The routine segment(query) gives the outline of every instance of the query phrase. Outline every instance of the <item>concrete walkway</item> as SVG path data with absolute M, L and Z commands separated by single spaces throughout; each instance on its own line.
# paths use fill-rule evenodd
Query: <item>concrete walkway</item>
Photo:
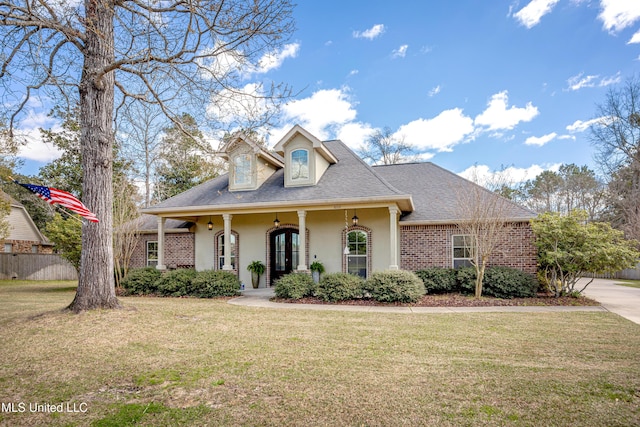
M 243 291 L 243 296 L 230 300 L 229 304 L 252 307 L 287 309 L 324 310 L 355 312 L 411 313 L 459 313 L 482 312 L 594 312 L 609 311 L 620 315 L 640 325 L 640 289 L 614 285 L 615 281 L 603 279 L 597 279 L 584 291 L 587 296 L 600 302 L 603 306 L 512 306 L 472 307 L 395 307 L 373 306 L 359 306 L 320 304 L 276 303 L 268 300 L 275 295 L 273 288 L 250 289 Z

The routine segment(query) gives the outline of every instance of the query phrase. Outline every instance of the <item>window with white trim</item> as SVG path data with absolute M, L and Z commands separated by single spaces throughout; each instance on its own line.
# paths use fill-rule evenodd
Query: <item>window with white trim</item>
M 158 266 L 158 241 L 146 241 L 146 266 Z
M 297 149 L 291 152 L 290 176 L 292 181 L 305 181 L 309 179 L 309 154 L 308 150 L 304 149 Z
M 250 185 L 252 181 L 251 172 L 251 154 L 240 154 L 235 156 L 233 160 L 233 177 L 235 185 Z
M 469 235 L 452 235 L 453 258 L 453 268 L 468 267 L 472 266 L 473 236 Z
M 348 254 L 346 254 L 347 259 L 346 261 L 347 273 L 357 275 L 363 278 L 367 278 L 368 261 L 367 238 L 367 233 L 361 230 L 354 230 L 347 233 L 347 240 Z
M 217 268 L 222 271 L 224 264 L 224 258 L 225 244 L 224 233 L 222 233 L 217 236 L 216 247 L 217 245 L 216 252 L 218 261 Z M 234 270 L 236 269 L 237 235 L 235 232 L 232 232 L 230 236 L 231 246 L 230 244 L 231 264 Z

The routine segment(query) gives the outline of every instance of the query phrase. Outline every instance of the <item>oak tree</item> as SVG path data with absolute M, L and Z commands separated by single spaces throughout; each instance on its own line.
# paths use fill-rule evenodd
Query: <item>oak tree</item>
M 82 1 L 16 0 L 0 0 L 0 39 L 3 51 L 0 57 L 0 80 L 3 104 L 11 107 L 6 123 L 12 130 L 27 110 L 29 103 L 47 95 L 79 105 L 80 142 L 82 152 L 83 202 L 100 219 L 99 223 L 85 222 L 82 227 L 82 250 L 78 290 L 69 308 L 76 312 L 89 309 L 119 307 L 113 279 L 112 210 L 113 197 L 112 174 L 114 134 L 114 117 L 119 107 L 129 102 L 143 102 L 158 106 L 169 119 L 174 119 L 188 106 L 199 106 L 202 114 L 218 112 L 239 93 L 261 99 L 260 105 L 287 95 L 276 87 L 246 90 L 242 79 L 250 65 L 258 63 L 259 58 L 281 46 L 293 29 L 291 2 L 284 0 L 259 0 L 248 2 L 241 0 L 177 0 L 166 2 L 138 0 L 86 0 Z M 258 118 L 263 120 L 270 110 L 265 108 Z

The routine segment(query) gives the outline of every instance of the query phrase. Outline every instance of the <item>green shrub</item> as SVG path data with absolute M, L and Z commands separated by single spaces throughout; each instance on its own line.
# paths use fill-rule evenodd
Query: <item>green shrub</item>
M 176 297 L 185 296 L 189 294 L 192 282 L 196 275 L 196 271 L 193 269 L 178 269 L 167 272 L 163 275 L 160 278 L 157 282 L 158 293 L 163 296 L 171 296 Z
M 305 273 L 292 273 L 284 276 L 277 280 L 275 286 L 275 294 L 277 298 L 295 299 L 299 299 L 312 296 L 315 290 L 315 284 L 311 276 Z
M 198 272 L 192 282 L 192 285 L 189 291 L 190 295 L 201 298 L 211 298 L 221 296 L 236 296 L 240 294 L 240 281 L 236 275 L 228 271 L 205 270 Z
M 413 272 L 401 270 L 386 270 L 388 271 L 377 272 L 373 273 L 369 279 L 365 282 L 365 290 L 376 300 L 380 302 L 397 302 L 408 303 L 418 301 L 426 292 L 422 280 Z
M 492 297 L 507 299 L 525 297 L 532 297 L 536 296 L 538 285 L 537 280 L 532 276 L 520 270 L 507 267 L 487 267 L 485 270 L 482 295 Z M 456 271 L 456 278 L 458 285 L 463 293 L 474 294 L 476 275 L 475 268 L 461 268 Z
M 344 273 L 331 273 L 322 277 L 317 286 L 315 293 L 316 296 L 326 301 L 333 301 L 348 300 L 362 297 L 363 291 L 364 280 L 358 276 Z
M 435 294 L 457 292 L 458 290 L 456 279 L 456 270 L 450 268 L 432 267 L 417 271 L 416 274 L 423 281 L 425 288 L 427 294 Z
M 157 292 L 157 288 L 156 283 L 162 274 L 160 271 L 153 267 L 147 267 L 145 268 L 131 269 L 121 283 L 122 288 L 129 294 L 137 295 L 152 294 Z
M 485 283 L 487 284 L 486 295 L 501 298 L 512 298 L 533 297 L 537 295 L 538 284 L 536 279 L 531 275 L 517 269 L 506 267 L 491 267 L 486 269 L 485 276 Z
M 456 286 L 462 294 L 475 294 L 475 288 L 476 272 L 474 267 L 462 267 L 455 270 Z

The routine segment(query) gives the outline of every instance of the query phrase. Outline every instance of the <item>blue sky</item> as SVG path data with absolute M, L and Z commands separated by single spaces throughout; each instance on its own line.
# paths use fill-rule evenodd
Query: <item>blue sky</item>
M 560 163 L 586 164 L 595 167 L 586 124 L 596 117 L 596 103 L 603 102 L 608 90 L 618 87 L 640 70 L 640 0 L 571 0 L 422 2 L 418 1 L 327 1 L 300 1 L 294 12 L 297 29 L 283 50 L 264 58 L 261 68 L 246 79 L 261 79 L 287 83 L 299 94 L 284 109 L 282 120 L 268 138 L 273 145 L 293 124 L 299 124 L 321 139 L 338 138 L 357 149 L 374 130 L 387 127 L 420 150 L 422 158 L 459 173 L 477 164 L 483 171 L 510 167 L 514 180 L 532 178 L 543 170 L 557 168 Z M 38 144 L 32 144 L 23 151 L 29 170 L 54 156 Z M 41 127 L 50 123 L 41 115 L 35 115 L 31 121 Z M 29 117 L 22 126 L 29 127 Z

